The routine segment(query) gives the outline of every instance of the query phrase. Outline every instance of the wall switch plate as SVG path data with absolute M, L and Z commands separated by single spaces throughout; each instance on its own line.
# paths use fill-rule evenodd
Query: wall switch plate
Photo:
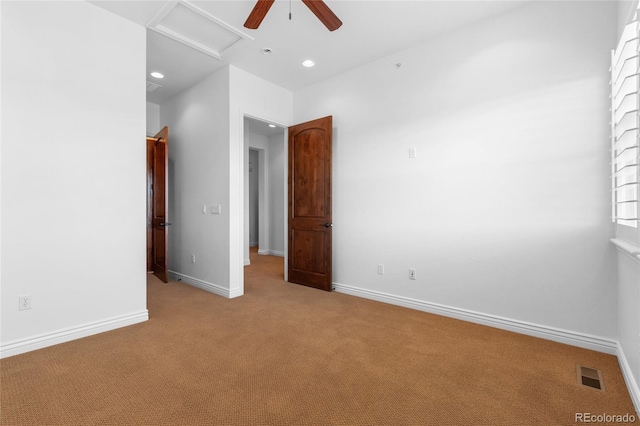
M 195 254 L 191 254 L 191 262 L 195 264 L 196 262 L 196 258 Z
M 202 213 L 205 214 L 207 213 L 207 209 L 206 205 L 203 205 L 202 208 Z
M 211 213 L 214 214 L 221 214 L 221 206 L 219 205 L 212 205 L 211 208 Z
M 21 295 L 23 296 L 19 296 L 19 310 L 24 310 L 31 309 L 31 295 Z
M 416 278 L 416 269 L 409 268 L 409 279 L 411 280 L 415 280 Z
M 411 147 L 409 150 L 409 158 L 417 158 L 417 152 L 416 147 Z
M 378 264 L 377 269 L 377 273 L 381 275 L 384 275 L 384 265 L 382 264 Z

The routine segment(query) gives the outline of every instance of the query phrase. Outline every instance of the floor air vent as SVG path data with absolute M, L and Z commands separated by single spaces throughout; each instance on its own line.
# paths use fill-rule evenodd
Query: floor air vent
M 578 384 L 583 386 L 592 388 L 604 392 L 604 383 L 602 373 L 600 370 L 588 367 L 577 365 L 577 374 Z

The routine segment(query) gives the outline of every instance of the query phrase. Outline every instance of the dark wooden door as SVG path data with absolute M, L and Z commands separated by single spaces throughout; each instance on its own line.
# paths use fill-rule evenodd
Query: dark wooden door
M 147 272 L 153 272 L 153 228 L 152 224 L 153 220 L 153 177 L 154 155 L 156 139 L 152 137 L 146 137 L 147 153 L 147 183 L 146 187 L 147 191 L 147 218 L 146 222 L 147 238 Z
M 155 275 L 164 282 L 168 282 L 168 245 L 167 226 L 171 225 L 167 222 L 168 166 L 168 128 L 165 126 L 155 137 L 153 154 L 152 203 L 152 270 Z
M 288 201 L 288 221 L 289 225 L 288 236 L 288 281 L 328 291 L 332 291 L 332 200 L 331 196 L 332 146 L 332 117 L 330 116 L 290 127 L 288 147 L 289 156 Z

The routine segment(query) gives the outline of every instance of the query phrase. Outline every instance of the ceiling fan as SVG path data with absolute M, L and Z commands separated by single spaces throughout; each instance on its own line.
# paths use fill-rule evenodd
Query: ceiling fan
M 331 32 L 337 29 L 342 25 L 341 21 L 322 0 L 301 0 Z M 251 29 L 257 29 L 273 4 L 275 0 L 258 0 L 252 11 L 244 24 L 245 27 Z

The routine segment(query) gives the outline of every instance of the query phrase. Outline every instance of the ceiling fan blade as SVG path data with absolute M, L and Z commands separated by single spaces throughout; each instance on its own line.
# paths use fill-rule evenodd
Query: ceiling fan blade
M 273 4 L 275 0 L 258 0 L 252 11 L 246 21 L 244 27 L 251 29 L 257 29 Z
M 341 21 L 322 0 L 301 0 L 331 32 L 337 29 L 342 25 Z

